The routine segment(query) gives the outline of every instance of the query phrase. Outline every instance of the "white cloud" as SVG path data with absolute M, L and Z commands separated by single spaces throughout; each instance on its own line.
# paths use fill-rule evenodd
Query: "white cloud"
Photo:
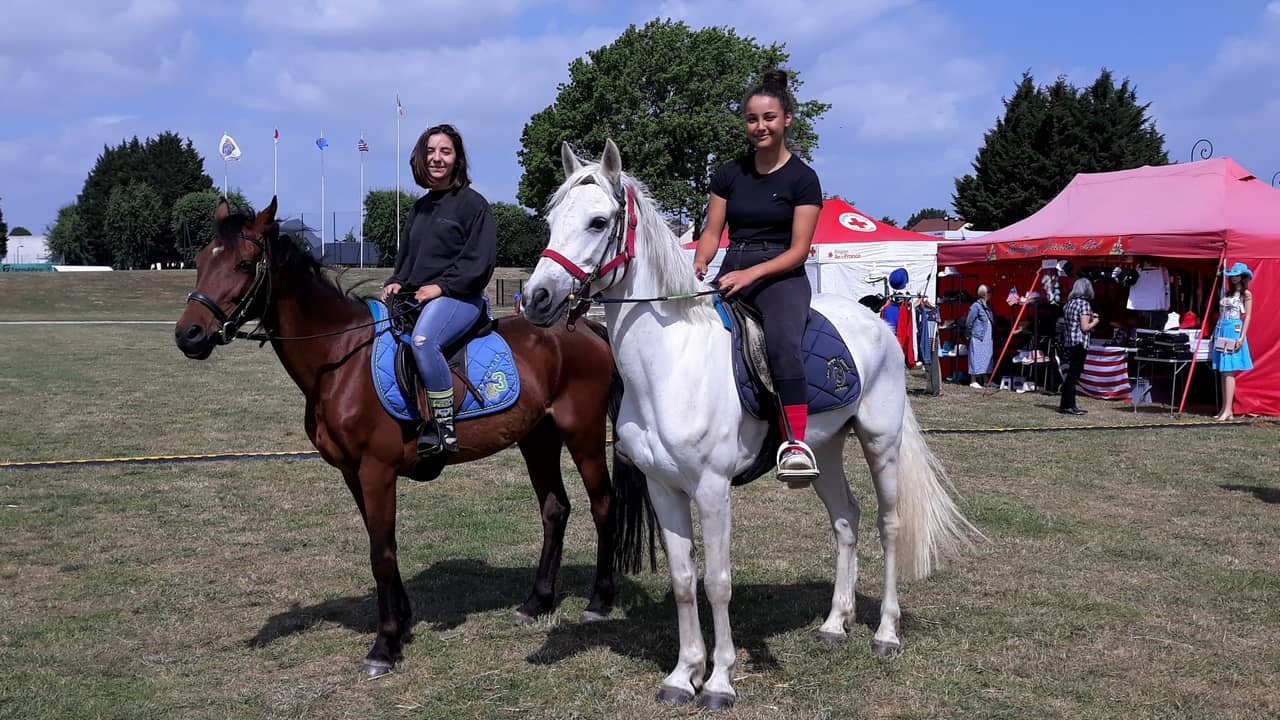
M 502 27 L 531 4 L 530 0 L 489 0 L 483 4 L 461 0 L 431 0 L 427 2 L 396 2 L 389 0 L 246 0 L 242 18 L 251 30 L 298 36 L 324 37 L 344 45 L 364 43 L 374 38 L 381 47 L 392 41 L 396 46 L 450 44 L 463 40 L 470 33 L 481 32 L 487 34 Z

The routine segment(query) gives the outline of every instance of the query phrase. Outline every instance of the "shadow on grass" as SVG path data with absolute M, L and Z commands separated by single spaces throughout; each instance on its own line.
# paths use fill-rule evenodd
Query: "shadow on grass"
M 1251 493 L 1257 499 L 1265 503 L 1272 504 L 1280 504 L 1280 489 L 1269 487 L 1253 485 L 1222 484 L 1218 486 L 1225 490 Z
M 674 661 L 679 649 L 675 603 L 669 589 L 659 600 L 625 575 L 616 579 L 618 591 L 617 609 L 609 619 L 592 623 L 563 622 L 550 628 L 543 646 L 526 657 L 531 664 L 553 664 L 594 647 L 605 647 L 622 656 L 648 661 L 661 666 Z M 414 626 L 425 625 L 437 633 L 463 625 L 471 615 L 501 610 L 514 611 L 531 586 L 535 569 L 496 567 L 478 559 L 455 559 L 437 563 L 405 582 L 414 610 Z M 767 643 L 771 637 L 819 624 L 829 611 L 832 592 L 830 581 L 790 584 L 735 584 L 730 610 L 736 644 L 746 650 L 753 665 L 762 668 L 778 667 Z M 352 631 L 371 635 L 376 632 L 377 612 L 374 594 L 329 599 L 309 606 L 295 605 L 269 618 L 246 645 L 252 648 L 262 647 L 322 623 L 336 623 Z M 867 632 L 851 631 L 850 642 L 868 642 L 879 622 L 880 599 L 856 594 L 855 622 L 871 630 Z M 594 573 L 594 566 L 574 565 L 561 567 L 560 593 L 587 598 Z M 699 587 L 699 614 L 705 638 L 711 640 L 711 611 Z M 901 620 L 902 631 L 923 630 L 929 625 L 918 623 L 905 610 Z
M 675 662 L 679 651 L 676 609 L 672 593 L 666 592 L 660 601 L 630 596 L 622 604 L 626 616 L 588 624 L 562 624 L 551 629 L 542 647 L 530 654 L 525 660 L 536 665 L 550 665 L 594 647 L 605 647 L 619 655 L 665 667 Z M 829 612 L 833 585 L 824 581 L 794 584 L 734 585 L 730 616 L 735 645 L 746 652 L 750 665 L 757 670 L 777 670 L 780 664 L 768 646 L 770 638 L 809 627 L 814 629 L 813 645 L 817 650 L 816 627 Z M 851 630 L 848 642 L 869 642 L 879 622 L 880 599 L 856 594 L 855 622 L 871 631 Z M 711 611 L 699 586 L 699 619 L 709 655 L 714 641 Z M 907 631 L 916 625 L 910 613 L 903 612 L 900 625 Z

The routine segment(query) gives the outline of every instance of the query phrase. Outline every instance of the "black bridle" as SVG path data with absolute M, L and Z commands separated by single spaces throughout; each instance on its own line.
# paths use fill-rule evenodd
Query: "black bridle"
M 210 311 L 219 324 L 216 333 L 218 344 L 225 345 L 237 338 L 251 338 L 253 333 L 242 333 L 239 329 L 250 309 L 258 298 L 259 293 L 266 287 L 266 302 L 270 302 L 271 292 L 269 242 L 241 232 L 238 239 L 249 241 L 261 250 L 261 256 L 256 265 L 253 279 L 249 286 L 236 302 L 230 313 L 225 312 L 217 302 L 198 290 L 192 291 L 187 297 L 188 304 L 192 302 L 198 303 Z M 254 337 L 266 342 L 270 336 Z M 265 315 L 265 307 L 260 315 Z

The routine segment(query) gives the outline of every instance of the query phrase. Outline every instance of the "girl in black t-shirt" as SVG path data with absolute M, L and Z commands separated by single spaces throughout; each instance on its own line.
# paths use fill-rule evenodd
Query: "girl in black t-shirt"
M 749 91 L 742 103 L 747 135 L 753 151 L 718 168 L 711 182 L 706 225 L 699 238 L 694 264 L 698 277 L 704 277 L 727 223 L 730 243 L 716 280 L 725 297 L 737 294 L 759 311 L 774 384 L 783 408 L 779 418 L 788 437 L 778 455 L 778 479 L 793 483 L 817 477 L 816 459 L 804 440 L 807 421 L 807 390 L 800 349 L 812 293 L 804 268 L 823 199 L 817 174 L 786 147 L 786 132 L 794 117 L 785 70 L 766 71 L 762 83 Z

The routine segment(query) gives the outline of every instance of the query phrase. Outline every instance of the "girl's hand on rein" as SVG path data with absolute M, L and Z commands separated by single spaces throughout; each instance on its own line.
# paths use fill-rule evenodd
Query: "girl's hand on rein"
M 723 297 L 730 297 L 743 287 L 749 285 L 755 279 L 749 270 L 737 270 L 721 276 L 719 283 L 719 288 Z

